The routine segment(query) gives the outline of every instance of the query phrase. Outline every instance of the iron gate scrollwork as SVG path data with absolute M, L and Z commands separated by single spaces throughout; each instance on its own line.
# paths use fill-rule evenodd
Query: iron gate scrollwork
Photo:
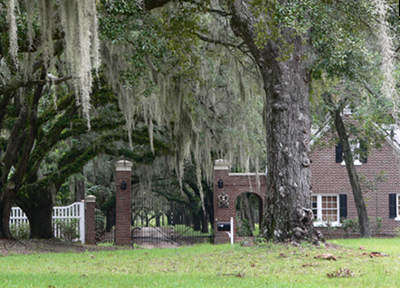
M 159 197 L 134 197 L 132 208 L 132 223 L 133 221 L 132 235 L 133 243 L 140 245 L 146 244 L 154 246 L 172 246 L 213 241 L 213 235 L 211 227 L 202 227 L 201 216 L 194 213 L 189 213 L 189 209 L 184 205 L 178 204 L 174 202 L 170 202 Z

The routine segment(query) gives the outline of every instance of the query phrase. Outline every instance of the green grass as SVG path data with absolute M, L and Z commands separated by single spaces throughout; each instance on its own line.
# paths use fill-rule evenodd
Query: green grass
M 183 236 L 210 236 L 212 235 L 211 230 L 208 231 L 211 231 L 207 233 L 203 233 L 200 231 L 195 231 L 192 227 L 180 224 L 176 224 L 178 225 L 168 226 L 163 226 L 171 228 L 177 233 Z
M 400 256 L 400 238 L 388 238 L 384 239 L 378 238 L 372 238 L 370 239 L 345 239 L 331 240 L 328 242 L 340 245 L 344 247 L 353 248 L 359 249 L 360 247 L 365 249 L 369 251 L 376 251 L 383 252 L 389 254 L 394 257 L 396 256 Z
M 246 247 L 223 245 L 199 245 L 174 249 L 128 250 L 76 253 L 21 255 L 0 257 L 0 287 L 152 287 L 266 287 L 400 287 L 400 238 L 376 239 L 365 240 L 355 239 L 335 240 L 330 242 L 346 247 L 335 249 L 319 248 L 306 245 L 296 248 L 291 246 L 267 244 L 262 247 Z M 355 275 L 350 278 L 328 278 L 327 274 L 338 270 L 340 268 L 350 269 Z M 337 257 L 337 261 L 330 261 L 313 258 L 321 253 L 331 253 Z M 362 254 L 367 251 L 381 251 L 390 256 L 371 258 Z M 360 246 L 364 246 L 366 250 L 359 250 Z

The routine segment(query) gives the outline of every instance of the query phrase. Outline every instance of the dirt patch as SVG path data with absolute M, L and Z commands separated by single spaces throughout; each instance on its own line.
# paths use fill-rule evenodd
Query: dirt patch
M 148 242 L 145 242 L 138 244 L 139 248 L 147 249 L 158 248 L 176 248 L 180 247 L 178 244 L 169 242 L 162 242 L 154 243 Z
M 0 240 L 0 256 L 4 256 L 20 254 L 47 253 L 75 252 L 96 251 L 109 250 L 124 249 L 124 247 L 106 247 L 91 245 L 82 245 L 78 243 L 65 242 L 57 239 L 46 240 L 31 239 L 27 240 Z

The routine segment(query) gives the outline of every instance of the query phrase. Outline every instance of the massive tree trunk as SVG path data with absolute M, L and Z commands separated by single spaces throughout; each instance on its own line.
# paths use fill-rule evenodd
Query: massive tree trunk
M 29 220 L 30 226 L 30 237 L 40 239 L 48 239 L 53 238 L 52 221 L 52 205 L 42 203 L 35 209 L 27 210 L 26 213 Z
M 246 43 L 258 66 L 262 76 L 266 95 L 266 128 L 268 161 L 267 165 L 268 169 L 264 228 L 263 232 L 266 238 L 278 241 L 303 240 L 318 241 L 319 235 L 315 238 L 312 222 L 310 178 L 310 161 L 308 157 L 310 132 L 309 87 L 310 75 L 308 70 L 309 66 L 307 59 L 310 48 L 306 37 L 294 36 L 294 32 L 281 29 L 280 39 L 267 41 L 264 47 L 260 48 L 256 44 L 256 34 L 254 30 L 255 19 L 249 10 L 249 3 L 245 0 L 234 0 L 230 5 L 233 16 L 231 22 L 231 26 L 235 34 L 241 37 Z M 279 58 L 286 58 L 286 61 Z
M 11 202 L 4 198 L 0 201 L 0 215 L 1 219 L 0 224 L 0 239 L 3 238 L 9 239 L 12 238 L 9 227 L 9 221 L 11 209 Z
M 360 184 L 360 182 L 357 171 L 354 165 L 354 160 L 353 155 L 349 141 L 347 133 L 341 113 L 342 109 L 340 107 L 331 112 L 334 119 L 336 130 L 343 148 L 343 153 L 345 161 L 346 168 L 352 189 L 354 199 L 358 215 L 358 219 L 360 228 L 360 233 L 361 237 L 371 237 L 371 234 L 368 216 L 366 207 Z M 332 104 L 332 100 L 330 98 L 329 102 Z
M 29 198 L 18 197 L 17 202 L 18 206 L 22 208 L 26 214 L 28 218 L 30 226 L 30 237 L 33 238 L 44 239 L 48 239 L 53 238 L 52 214 L 53 208 L 53 198 L 50 186 L 39 191 L 35 191 L 35 193 L 29 193 Z

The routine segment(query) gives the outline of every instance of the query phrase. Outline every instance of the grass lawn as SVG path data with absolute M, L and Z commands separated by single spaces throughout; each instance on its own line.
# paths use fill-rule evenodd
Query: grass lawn
M 273 287 L 400 287 L 400 237 L 391 239 L 377 239 L 363 240 L 357 239 L 335 240 L 330 242 L 346 248 L 318 248 L 307 245 L 297 248 L 291 246 L 267 244 L 262 247 L 246 247 L 223 245 L 200 245 L 170 249 L 144 249 L 75 253 L 64 253 L 20 255 L 0 257 L 0 287 L 150 287 L 162 287 Z M 326 275 L 341 268 L 351 270 L 355 276 L 346 278 L 330 278 Z M 331 261 L 313 258 L 324 253 L 334 254 L 338 261 Z M 367 255 L 371 250 L 387 253 L 387 257 L 371 257 Z M 359 250 L 360 245 L 366 250 Z

